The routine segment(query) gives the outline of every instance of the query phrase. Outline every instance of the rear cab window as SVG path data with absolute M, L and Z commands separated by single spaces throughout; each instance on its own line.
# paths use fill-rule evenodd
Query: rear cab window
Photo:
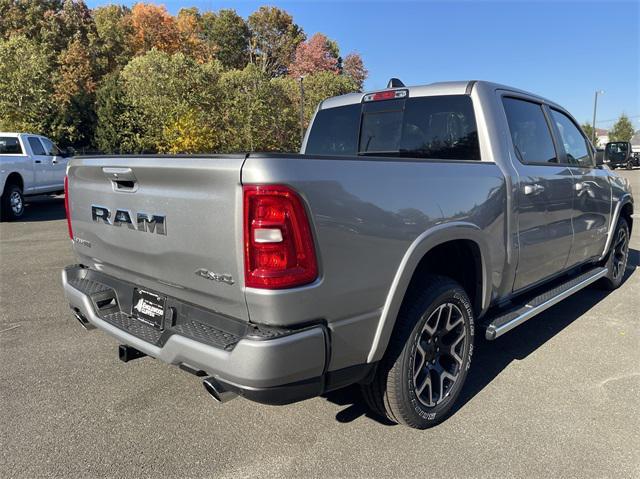
M 481 160 L 474 112 L 471 98 L 466 95 L 445 95 L 374 101 L 320 110 L 314 119 L 305 150 L 305 154 L 334 155 L 387 156 L 393 157 L 447 160 Z
M 0 154 L 15 155 L 23 155 L 22 147 L 17 137 L 10 137 L 2 136 L 0 139 Z

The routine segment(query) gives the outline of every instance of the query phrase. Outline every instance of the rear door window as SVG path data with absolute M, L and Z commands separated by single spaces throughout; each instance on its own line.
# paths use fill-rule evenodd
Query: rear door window
M 40 141 L 39 138 L 35 137 L 30 137 L 28 138 L 29 144 L 30 146 L 34 155 L 46 155 L 46 154 L 45 150 Z
M 0 154 L 8 154 L 19 155 L 23 154 L 21 145 L 17 137 L 0 137 Z
M 512 140 L 516 154 L 521 162 L 527 164 L 557 164 L 557 157 L 550 129 L 540 104 L 515 98 L 505 97 L 503 103 Z

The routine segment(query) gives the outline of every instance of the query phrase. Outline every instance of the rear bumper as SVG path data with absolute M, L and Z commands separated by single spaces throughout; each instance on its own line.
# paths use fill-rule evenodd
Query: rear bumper
M 137 320 L 131 316 L 131 303 L 134 285 L 75 264 L 62 270 L 62 281 L 66 297 L 73 311 L 85 318 L 88 323 L 108 333 L 122 343 L 133 347 L 147 355 L 173 365 L 184 365 L 191 369 L 201 370 L 214 377 L 237 393 L 255 401 L 273 404 L 285 404 L 321 394 L 325 388 L 325 375 L 328 356 L 328 333 L 322 324 L 298 330 L 262 328 L 189 305 L 167 297 L 167 309 L 172 316 L 162 332 Z

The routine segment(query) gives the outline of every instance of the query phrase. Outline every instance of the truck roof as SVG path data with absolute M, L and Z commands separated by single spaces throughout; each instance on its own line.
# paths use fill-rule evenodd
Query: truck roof
M 409 97 L 435 96 L 442 95 L 459 95 L 470 94 L 474 87 L 481 86 L 488 89 L 497 90 L 506 90 L 527 95 L 538 99 L 548 104 L 559 106 L 555 103 L 538 95 L 516 88 L 488 81 L 467 80 L 465 81 L 457 81 L 437 82 L 424 85 L 406 86 L 394 88 L 386 88 L 378 90 L 373 90 L 360 93 L 352 93 L 338 96 L 326 99 L 319 105 L 319 109 L 324 109 L 353 104 L 360 103 L 365 95 L 379 91 L 405 89 L 409 91 Z
M 43 135 L 30 133 L 26 132 L 1 132 L 0 130 L 0 134 L 1 136 L 10 137 L 17 137 L 27 135 L 32 136 L 43 137 Z

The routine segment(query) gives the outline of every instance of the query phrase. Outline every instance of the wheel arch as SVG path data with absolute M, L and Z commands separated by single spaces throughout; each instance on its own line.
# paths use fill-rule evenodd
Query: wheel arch
M 403 301 L 415 278 L 424 273 L 433 271 L 424 268 L 424 260 L 440 248 L 448 248 L 464 244 L 472 249 L 470 253 L 474 259 L 473 265 L 475 289 L 468 293 L 472 300 L 476 316 L 480 316 L 487 310 L 491 295 L 490 266 L 491 264 L 488 245 L 484 234 L 478 226 L 468 222 L 451 222 L 432 227 L 420 235 L 410 246 L 406 252 L 398 268 L 382 309 L 375 336 L 368 357 L 368 362 L 374 362 L 381 359 L 386 349 L 394 327 L 397 316 Z M 434 272 L 442 274 L 441 271 Z
M 607 234 L 607 239 L 603 250 L 599 260 L 602 261 L 607 255 L 609 251 L 615 230 L 617 226 L 619 218 L 623 217 L 626 219 L 631 233 L 633 225 L 633 207 L 634 205 L 633 198 L 630 193 L 625 193 L 617 202 L 613 213 Z
M 2 189 L 2 193 L 4 190 L 8 185 L 15 185 L 19 186 L 22 191 L 24 192 L 24 181 L 20 173 L 16 172 L 13 172 L 6 176 L 5 182 Z
M 622 206 L 621 209 L 620 216 L 626 220 L 629 227 L 630 234 L 633 227 L 633 204 L 631 200 L 627 200 Z

